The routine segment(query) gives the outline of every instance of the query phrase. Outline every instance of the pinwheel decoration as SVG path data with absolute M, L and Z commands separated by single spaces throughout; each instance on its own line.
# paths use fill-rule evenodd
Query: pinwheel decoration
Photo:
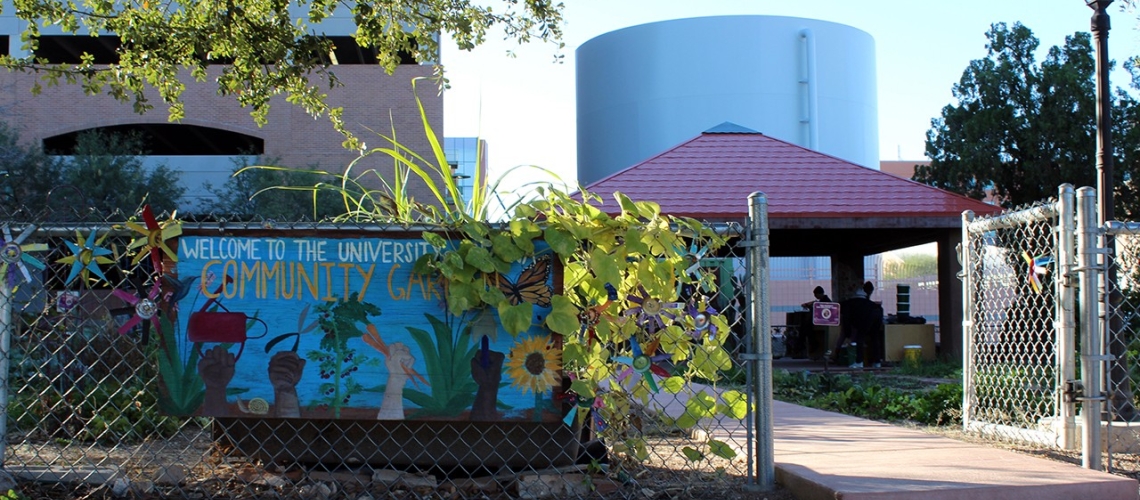
M 565 425 L 572 427 L 576 418 L 579 422 L 588 416 L 594 420 L 595 431 L 604 431 L 608 426 L 597 409 L 604 407 L 604 401 L 602 397 L 586 398 L 571 395 L 570 398 L 573 402 L 575 407 L 571 409 L 563 419 Z
M 632 356 L 624 356 L 614 357 L 613 361 L 629 365 L 626 369 L 617 374 L 617 379 L 628 387 L 633 387 L 638 382 L 638 378 L 643 378 L 653 393 L 658 393 L 659 389 L 652 375 L 656 375 L 667 378 L 671 375 L 666 369 L 654 363 L 670 358 L 669 354 L 648 355 L 643 352 L 636 338 L 631 336 L 630 341 Z M 654 345 L 651 353 L 656 350 Z
M 143 236 L 132 241 L 128 248 L 129 250 L 139 249 L 131 263 L 136 265 L 149 254 L 154 269 L 157 273 L 162 274 L 162 254 L 164 253 L 174 262 L 178 261 L 177 252 L 168 245 L 167 241 L 183 234 L 180 222 L 172 218 L 160 224 L 155 217 L 150 206 L 146 204 L 142 211 L 143 224 L 131 221 L 125 224 L 130 228 Z
M 710 340 L 715 340 L 718 329 L 711 318 L 719 312 L 709 304 L 707 298 L 703 297 L 698 297 L 688 303 L 686 311 L 692 323 L 692 327 L 688 332 L 695 340 L 699 340 L 702 335 L 707 331 Z
M 635 316 L 639 325 L 643 326 L 647 332 L 652 334 L 665 327 L 665 319 L 676 320 L 676 314 L 672 312 L 682 307 L 681 303 L 671 302 L 664 302 L 656 298 L 650 297 L 642 287 L 639 295 L 629 295 L 629 300 L 638 305 L 627 310 L 622 314 L 628 316 Z
M 596 327 L 604 316 L 608 318 L 604 313 L 607 308 L 613 301 L 617 300 L 617 292 L 611 283 L 605 283 L 605 287 L 607 291 L 607 298 L 606 302 L 589 307 L 580 311 L 578 317 L 582 332 L 587 334 L 587 341 L 597 340 Z
M 17 276 L 22 276 L 26 282 L 32 282 L 32 277 L 27 266 L 40 270 L 45 269 L 45 264 L 27 252 L 47 251 L 47 245 L 42 243 L 31 243 L 25 244 L 24 242 L 36 229 L 34 225 L 30 225 L 18 236 L 13 238 L 10 227 L 6 224 L 2 229 L 3 239 L 0 243 L 0 276 L 5 276 L 5 283 L 11 286 L 15 283 Z
M 133 328 L 141 323 L 143 327 L 143 335 L 145 339 L 149 334 L 149 326 L 153 325 L 155 331 L 161 334 L 160 324 L 158 316 L 159 310 L 157 299 L 161 293 L 160 287 L 156 282 L 145 297 L 140 297 L 122 290 L 115 289 L 111 294 L 121 299 L 134 308 L 134 315 L 118 329 L 119 335 L 125 335 Z
M 684 269 L 684 274 L 695 278 L 699 278 L 698 273 L 700 266 L 702 260 L 709 250 L 708 246 L 701 247 L 695 239 L 683 254 L 684 264 L 688 266 Z M 676 253 L 682 253 L 680 251 Z
M 106 277 L 100 268 L 98 264 L 112 264 L 112 260 L 106 256 L 112 254 L 111 250 L 97 246 L 96 237 L 96 230 L 92 229 L 90 236 L 85 238 L 80 231 L 76 230 L 77 242 L 65 241 L 66 244 L 73 254 L 55 261 L 64 264 L 72 264 L 71 270 L 65 284 L 69 285 L 77 276 L 82 278 L 84 284 L 88 285 L 91 273 L 105 281 Z
M 1048 273 L 1048 265 L 1052 264 L 1053 260 L 1051 256 L 1042 255 L 1034 258 L 1030 256 L 1028 252 L 1023 251 L 1022 256 L 1028 265 L 1027 279 L 1032 290 L 1036 293 L 1040 294 L 1042 290 L 1042 285 L 1041 281 Z

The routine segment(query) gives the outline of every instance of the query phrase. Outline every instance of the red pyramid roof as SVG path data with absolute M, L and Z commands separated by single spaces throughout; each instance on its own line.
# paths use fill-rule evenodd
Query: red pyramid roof
M 649 200 L 659 203 L 663 213 L 705 220 L 738 220 L 748 215 L 748 195 L 756 191 L 767 195 L 769 218 L 953 218 L 959 220 L 963 211 L 971 210 L 979 214 L 996 213 L 1000 208 L 983 202 L 865 167 L 727 123 L 640 163 L 587 186 L 587 191 L 601 195 L 604 201 L 603 209 L 617 209 L 616 202 L 608 195 L 619 190 L 634 200 Z

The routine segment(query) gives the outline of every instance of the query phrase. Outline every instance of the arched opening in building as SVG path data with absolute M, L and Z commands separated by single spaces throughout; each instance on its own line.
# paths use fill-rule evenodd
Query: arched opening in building
M 173 124 L 152 124 L 146 123 L 117 125 L 81 130 L 49 137 L 43 140 L 43 150 L 49 154 L 58 155 L 74 155 L 79 134 L 87 132 L 97 132 L 105 134 L 137 134 L 142 141 L 143 149 L 139 155 L 172 156 L 215 156 L 260 155 L 264 153 L 264 140 L 253 136 L 226 130 L 195 125 Z

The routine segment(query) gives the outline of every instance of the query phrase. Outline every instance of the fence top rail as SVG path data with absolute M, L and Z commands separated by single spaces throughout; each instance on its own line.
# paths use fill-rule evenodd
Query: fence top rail
M 967 231 L 971 234 L 978 234 L 1000 229 L 1009 229 L 1033 222 L 1046 221 L 1060 215 L 1059 203 L 1052 202 L 1012 212 L 1006 212 L 993 216 L 980 217 L 970 222 L 967 227 Z
M 1140 234 L 1140 222 L 1114 221 L 1109 221 L 1104 223 L 1103 230 L 1110 235 L 1136 235 Z
M 448 231 L 446 227 L 418 224 L 372 223 L 283 222 L 269 221 L 212 222 L 179 221 L 183 230 L 216 232 L 237 231 L 294 231 L 298 230 L 315 231 L 395 232 L 431 232 Z M 109 232 L 113 235 L 138 235 L 133 230 L 127 227 L 123 221 L 85 222 L 31 222 L 0 221 L 0 225 L 7 226 L 19 234 L 31 227 L 40 236 L 68 236 L 77 232 L 87 232 L 94 230 Z M 739 236 L 744 234 L 744 228 L 741 224 L 733 222 L 709 223 L 708 228 L 723 237 Z M 498 226 L 506 227 L 506 223 Z

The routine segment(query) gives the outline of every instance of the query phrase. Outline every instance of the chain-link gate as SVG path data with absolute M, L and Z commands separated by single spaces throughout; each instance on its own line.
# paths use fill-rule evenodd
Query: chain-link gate
M 1104 255 L 1112 258 L 1103 280 L 1102 316 L 1108 319 L 1101 324 L 1106 338 L 1101 356 L 1109 362 L 1104 372 L 1106 395 L 1102 434 L 1105 443 L 1105 467 L 1111 472 L 1124 474 L 1140 479 L 1140 417 L 1137 413 L 1138 395 L 1140 388 L 1140 285 L 1140 223 L 1112 221 L 1103 226 L 1104 234 L 1113 251 Z
M 358 423 L 281 418 L 220 419 L 178 415 L 172 405 L 195 403 L 193 391 L 171 394 L 171 380 L 197 387 L 195 366 L 170 362 L 196 346 L 187 339 L 164 336 L 152 307 L 161 294 L 182 294 L 190 285 L 186 277 L 155 286 L 149 258 L 134 259 L 128 250 L 139 235 L 121 224 L 122 214 L 91 222 L 92 214 L 63 223 L 16 213 L 3 221 L 0 273 L 10 286 L 0 286 L 0 353 L 1 372 L 7 373 L 5 470 L 18 480 L 18 490 L 33 498 L 375 498 L 549 498 L 582 497 L 627 498 L 647 496 L 735 498 L 749 485 L 771 486 L 771 453 L 755 443 L 771 443 L 770 431 L 753 414 L 765 371 L 751 332 L 758 321 L 749 292 L 757 286 L 748 273 L 767 260 L 743 258 L 760 249 L 737 224 L 716 226 L 731 243 L 725 257 L 707 261 L 709 269 L 722 274 L 722 294 L 712 305 L 729 316 L 731 327 L 725 347 L 732 351 L 733 367 L 689 391 L 656 394 L 649 406 L 631 402 L 625 415 L 645 449 L 641 460 L 626 461 L 631 454 L 584 432 L 564 448 L 550 448 L 547 436 L 531 427 L 508 430 L 476 422 L 452 422 L 426 430 L 409 421 L 378 428 Z M 675 423 L 679 412 L 731 391 L 748 395 L 744 419 L 716 417 L 684 430 Z M 265 222 L 241 223 L 183 223 L 184 231 L 249 231 L 271 236 L 278 231 L 374 231 L 378 228 Z M 224 394 L 245 412 L 265 412 L 252 394 Z M 360 450 L 384 450 L 401 458 L 388 467 L 371 462 Z M 244 349 L 270 351 L 267 342 L 283 332 L 271 332 L 267 337 L 242 339 Z M 311 444 L 295 453 L 280 452 L 300 439 Z M 102 284 L 86 288 L 76 283 L 98 276 Z M 242 352 L 227 338 L 218 338 L 233 351 Z M 503 452 L 502 442 L 518 444 Z M 200 361 L 210 349 L 189 359 Z M 301 320 L 298 333 L 310 326 Z
M 1112 221 L 1098 225 L 1096 190 L 1086 187 L 1075 190 L 1066 184 L 1055 201 L 992 217 L 976 219 L 965 213 L 963 262 L 965 285 L 965 312 L 964 427 L 995 437 L 1068 450 L 1080 450 L 1084 467 L 1135 476 L 1140 473 L 1140 417 L 1136 409 L 1140 369 L 1137 364 L 1140 347 L 1140 263 L 1140 223 Z
M 964 217 L 961 257 L 964 271 L 964 397 L 963 418 L 965 429 L 1000 438 L 1047 445 L 1073 446 L 1073 403 L 1062 396 L 1066 381 L 1073 380 L 1073 359 L 1065 354 L 1073 352 L 1072 289 L 1064 277 L 1072 269 L 1073 227 L 1073 189 L 1067 186 L 1062 188 L 1059 200 L 993 216 L 975 218 L 968 212 Z

